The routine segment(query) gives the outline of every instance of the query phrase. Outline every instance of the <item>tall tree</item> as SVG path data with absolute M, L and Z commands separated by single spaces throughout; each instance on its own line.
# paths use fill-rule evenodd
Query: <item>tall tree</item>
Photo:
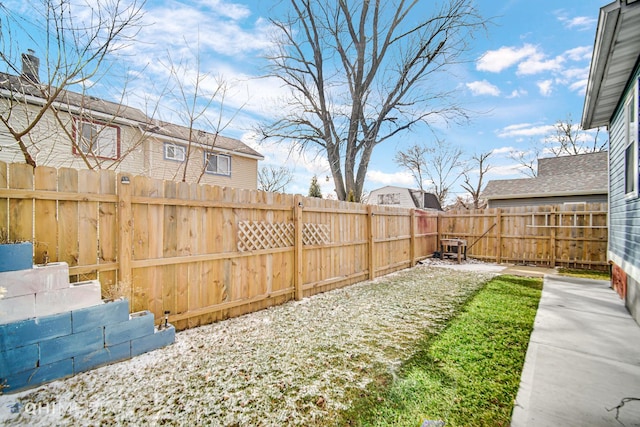
M 607 151 L 608 141 L 600 139 L 600 128 L 596 129 L 595 132 L 585 131 L 580 124 L 574 123 L 570 113 L 565 119 L 556 121 L 551 132 L 545 136 L 543 141 L 532 141 L 529 148 L 525 150 L 512 150 L 509 155 L 510 158 L 518 163 L 521 172 L 529 177 L 533 177 L 537 176 L 537 159 L 543 156 L 550 157 L 556 157 L 596 152 Z
M 33 20 L 27 20 L 11 11 L 6 5 L 0 3 L 0 9 L 4 15 L 0 37 L 0 64 L 5 76 L 20 76 L 19 80 L 5 79 L 3 88 L 7 93 L 0 108 L 0 123 L 19 147 L 26 163 L 36 167 L 39 140 L 30 135 L 47 114 L 65 107 L 65 91 L 75 86 L 83 88 L 93 85 L 103 77 L 108 70 L 111 57 L 134 40 L 140 28 L 144 1 L 96 0 L 90 4 L 82 5 L 69 0 L 44 0 L 30 4 Z M 22 54 L 18 34 L 28 34 L 29 41 L 45 55 L 42 59 L 36 58 L 32 53 Z M 25 109 L 26 99 L 30 96 L 37 96 L 42 102 L 33 105 L 18 119 L 18 109 Z
M 460 177 L 462 173 L 461 169 L 463 165 L 461 159 L 463 153 L 460 148 L 447 143 L 443 140 L 437 140 L 435 145 L 429 153 L 427 160 L 426 174 L 432 183 L 432 189 L 439 201 L 440 205 L 444 207 L 449 196 L 450 190 Z
M 432 150 L 425 145 L 415 144 L 405 151 L 400 151 L 396 153 L 394 160 L 397 165 L 410 171 L 419 189 L 424 191 L 424 183 L 427 166 L 427 161 L 425 156 Z
M 374 148 L 379 144 L 421 123 L 429 124 L 436 117 L 447 121 L 467 118 L 467 114 L 453 99 L 453 92 L 445 89 L 439 76 L 462 58 L 473 36 L 485 23 L 472 5 L 472 0 L 444 0 L 440 5 L 418 0 L 320 0 L 289 0 L 292 9 L 287 19 L 272 21 L 279 34 L 274 52 L 269 56 L 272 75 L 280 79 L 291 92 L 279 119 L 261 129 L 264 138 L 293 139 L 303 149 L 313 147 L 327 156 L 339 200 L 346 200 L 351 194 L 356 201 L 361 200 L 365 177 Z M 426 8 L 432 8 L 432 14 L 425 13 Z
M 476 210 L 481 207 L 481 201 L 480 196 L 482 189 L 483 181 L 486 174 L 491 168 L 491 166 L 488 162 L 488 158 L 492 155 L 491 151 L 473 155 L 468 164 L 466 169 L 462 172 L 463 178 L 463 182 L 461 185 L 469 194 L 472 200 L 473 206 Z M 476 175 L 477 180 L 473 179 Z
M 272 165 L 261 167 L 258 172 L 258 188 L 263 191 L 270 192 L 277 192 L 284 193 L 286 190 L 286 186 L 292 182 L 293 178 L 292 170 L 284 166 L 276 167 Z

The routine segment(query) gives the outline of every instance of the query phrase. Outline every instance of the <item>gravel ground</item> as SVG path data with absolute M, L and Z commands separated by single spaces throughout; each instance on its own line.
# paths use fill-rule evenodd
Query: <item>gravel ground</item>
M 178 333 L 175 344 L 120 363 L 101 368 L 17 394 L 0 396 L 0 425 L 146 425 L 278 426 L 283 425 L 331 425 L 340 410 L 348 406 L 352 397 L 382 373 L 393 375 L 403 361 L 411 355 L 413 343 L 425 333 L 440 330 L 459 305 L 491 277 L 490 273 L 465 272 L 425 266 L 419 266 L 374 280 L 228 320 Z

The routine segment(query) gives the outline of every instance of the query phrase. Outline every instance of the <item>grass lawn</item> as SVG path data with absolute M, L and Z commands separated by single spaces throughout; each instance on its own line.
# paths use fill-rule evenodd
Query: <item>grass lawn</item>
M 509 276 L 499 276 L 486 284 L 465 306 L 457 317 L 438 335 L 425 337 L 419 341 L 412 356 L 405 361 L 396 375 L 383 374 L 342 413 L 344 425 L 370 426 L 421 426 L 425 420 L 444 420 L 447 426 L 509 426 L 513 404 L 518 390 L 522 367 L 542 288 L 542 280 Z
M 583 278 L 601 280 L 610 280 L 611 278 L 609 271 L 584 270 L 582 269 L 570 269 L 562 268 L 557 271 L 561 275 Z

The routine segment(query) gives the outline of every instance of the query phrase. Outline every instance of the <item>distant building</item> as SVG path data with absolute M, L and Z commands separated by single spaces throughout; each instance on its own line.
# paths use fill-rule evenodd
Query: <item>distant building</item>
M 533 178 L 494 180 L 489 181 L 482 193 L 482 197 L 487 201 L 488 208 L 546 205 L 569 203 L 608 203 L 608 177 L 607 152 L 596 152 L 586 154 L 538 159 L 538 175 Z
M 393 186 L 386 186 L 370 191 L 368 203 L 378 205 L 387 205 L 410 208 L 416 208 L 442 211 L 438 198 L 433 194 L 425 191 Z
M 640 324 L 640 189 L 639 174 L 640 108 L 640 1 L 613 1 L 601 8 L 599 17 L 581 124 L 584 129 L 606 126 L 609 131 L 609 239 L 608 257 L 613 266 L 613 286 L 625 300 L 626 307 Z
M 265 157 L 239 140 L 150 118 L 139 109 L 63 89 L 38 123 L 28 134 L 29 143 L 27 149 L 38 165 L 56 167 L 108 169 L 167 180 L 183 180 L 232 187 L 257 189 L 258 161 Z M 57 89 L 38 82 L 38 59 L 31 53 L 23 55 L 22 76 L 0 73 L 0 110 L 5 118 L 19 129 L 41 110 L 48 100 L 47 94 Z M 8 163 L 25 161 L 22 151 L 5 126 L 0 124 L 0 160 Z

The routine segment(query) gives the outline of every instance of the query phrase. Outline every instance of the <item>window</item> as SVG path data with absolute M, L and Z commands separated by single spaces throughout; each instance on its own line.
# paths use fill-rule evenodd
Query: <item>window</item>
M 378 204 L 383 205 L 396 204 L 400 204 L 400 193 L 389 193 L 385 194 L 379 194 L 378 197 Z
M 164 143 L 164 160 L 172 160 L 182 162 L 186 159 L 186 148 L 183 146 L 170 143 Z
M 624 118 L 625 126 L 625 136 L 626 146 L 624 154 L 625 167 L 624 172 L 624 184 L 625 196 L 628 198 L 634 198 L 638 196 L 638 103 L 638 91 L 640 85 L 636 84 L 628 98 L 625 104 Z
M 209 153 L 205 153 L 205 171 L 209 173 L 230 176 L 231 174 L 231 160 L 230 156 L 219 154 Z
M 88 155 L 98 157 L 110 159 L 118 159 L 120 154 L 119 145 L 119 128 L 115 126 L 85 120 L 77 119 L 75 122 L 75 130 L 76 145 L 74 152 L 80 151 Z

